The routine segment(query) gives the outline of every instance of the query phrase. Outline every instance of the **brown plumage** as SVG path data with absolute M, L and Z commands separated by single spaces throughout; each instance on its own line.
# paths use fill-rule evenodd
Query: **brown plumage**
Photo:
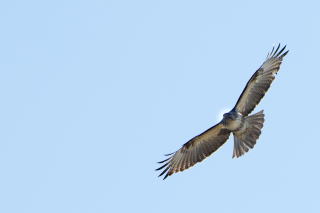
M 283 53 L 286 47 L 285 45 L 278 53 L 280 47 L 280 43 L 275 51 L 273 46 L 273 50 L 267 55 L 267 57 L 265 61 L 259 69 L 255 72 L 247 83 L 245 88 L 241 94 L 237 102 L 235 107 L 236 111 L 240 112 L 244 116 L 246 116 L 252 112 L 255 107 L 260 101 L 264 96 L 271 84 L 280 68 L 283 57 L 289 52 L 287 51 Z
M 234 136 L 234 146 L 233 157 L 239 157 L 253 148 L 261 133 L 264 121 L 264 117 L 263 110 L 255 114 L 248 116 L 254 109 L 266 93 L 280 68 L 283 58 L 289 51 L 284 52 L 286 45 L 279 51 L 280 47 L 280 43 L 277 48 L 272 50 L 268 55 L 266 59 L 259 69 L 255 72 L 247 83 L 238 100 L 234 108 L 229 112 L 225 114 L 222 121 L 199 135 L 193 138 L 186 143 L 176 152 L 166 155 L 168 158 L 159 162 L 164 164 L 156 170 L 163 170 L 159 176 L 164 175 L 164 179 L 173 174 L 189 168 L 208 157 L 225 143 L 229 137 L 230 133 L 232 132 Z
M 164 179 L 168 176 L 176 172 L 182 171 L 192 166 L 198 162 L 200 162 L 204 159 L 210 155 L 226 142 L 230 134 L 230 131 L 224 128 L 222 124 L 219 123 L 213 127 L 207 130 L 201 134 L 193 138 L 182 146 L 177 152 L 166 155 L 171 156 L 165 160 L 158 163 L 165 163 L 164 165 L 157 169 L 158 170 L 165 168 L 160 175 L 160 176 L 167 172 Z

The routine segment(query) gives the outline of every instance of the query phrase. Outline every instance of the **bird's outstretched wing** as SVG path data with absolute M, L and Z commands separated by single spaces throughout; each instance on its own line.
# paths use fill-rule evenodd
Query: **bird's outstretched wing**
M 226 142 L 230 134 L 229 130 L 225 129 L 221 123 L 218 124 L 207 130 L 201 134 L 193 138 L 186 143 L 177 151 L 173 153 L 166 155 L 171 157 L 158 163 L 163 163 L 165 164 L 155 170 L 159 170 L 163 169 L 162 173 L 158 176 L 165 174 L 163 180 L 174 173 L 182 171 L 191 167 L 195 164 L 201 161 L 210 155 Z
M 268 54 L 266 59 L 259 69 L 255 72 L 247 83 L 238 100 L 234 108 L 235 110 L 239 112 L 243 115 L 246 116 L 252 112 L 252 111 L 264 96 L 271 84 L 280 68 L 281 63 L 283 58 L 289 51 L 284 52 L 286 45 L 279 51 L 280 47 L 280 43 L 276 49 L 273 47 L 272 51 Z

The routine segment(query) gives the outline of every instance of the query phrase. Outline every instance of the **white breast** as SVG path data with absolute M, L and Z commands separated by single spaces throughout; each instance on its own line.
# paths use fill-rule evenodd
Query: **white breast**
M 238 129 L 241 127 L 241 120 L 239 119 L 235 120 L 232 120 L 226 124 L 226 128 L 230 130 L 231 131 Z

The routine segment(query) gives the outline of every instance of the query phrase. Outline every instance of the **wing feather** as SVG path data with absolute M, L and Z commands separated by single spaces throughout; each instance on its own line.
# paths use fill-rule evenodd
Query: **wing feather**
M 161 176 L 165 174 L 164 179 L 173 174 L 182 171 L 191 167 L 197 163 L 200 162 L 209 156 L 225 143 L 228 138 L 230 134 L 229 130 L 225 129 L 221 123 L 218 124 L 207 130 L 201 134 L 193 138 L 186 143 L 177 151 L 173 155 L 168 158 L 158 163 L 163 163 L 165 164 L 155 170 L 160 170 L 164 169 L 159 176 Z
M 260 101 L 264 96 L 271 84 L 280 68 L 283 58 L 289 51 L 285 51 L 286 45 L 279 51 L 280 47 L 280 43 L 275 50 L 274 46 L 272 50 L 268 55 L 265 61 L 259 69 L 255 72 L 247 83 L 245 88 L 242 92 L 234 108 L 243 115 L 246 116 L 252 112 L 255 107 Z

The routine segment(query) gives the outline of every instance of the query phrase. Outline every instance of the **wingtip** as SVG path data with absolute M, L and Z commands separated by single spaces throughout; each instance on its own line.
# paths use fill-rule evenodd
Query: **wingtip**
M 272 57 L 273 57 L 277 54 L 280 47 L 280 43 L 279 43 L 276 49 L 271 56 Z M 280 50 L 280 52 L 281 52 L 281 51 Z
M 170 175 L 168 173 L 164 176 L 163 180 L 164 180 Z
M 170 157 L 166 159 L 158 162 L 156 162 L 160 164 L 165 162 L 171 159 L 171 157 Z
M 162 169 L 168 165 L 170 163 L 168 162 L 166 163 L 155 170 L 156 171 L 158 171 Z
M 287 50 L 287 51 L 283 53 L 280 57 L 282 58 L 288 54 L 289 52 L 289 50 Z
M 272 55 L 274 50 L 275 45 L 274 43 L 271 51 L 271 52 L 268 53 L 267 58 L 268 58 Z
M 158 177 L 162 176 L 164 174 L 166 173 L 166 175 L 165 175 L 164 180 L 167 177 L 169 172 L 167 172 L 169 170 L 170 166 L 169 166 L 163 170 L 163 171 L 161 172 Z M 167 172 L 167 173 L 166 172 Z
M 273 49 L 272 47 L 271 53 L 270 51 L 267 55 L 267 58 L 271 58 L 276 57 L 282 58 L 286 55 L 288 54 L 289 50 L 288 50 L 284 52 L 285 48 L 286 50 L 287 45 L 284 45 L 280 50 L 281 44 L 282 43 L 278 43 L 277 47 L 274 43 L 273 45 Z
M 176 152 L 171 152 L 173 153 L 166 154 L 163 156 L 169 156 L 174 154 Z

